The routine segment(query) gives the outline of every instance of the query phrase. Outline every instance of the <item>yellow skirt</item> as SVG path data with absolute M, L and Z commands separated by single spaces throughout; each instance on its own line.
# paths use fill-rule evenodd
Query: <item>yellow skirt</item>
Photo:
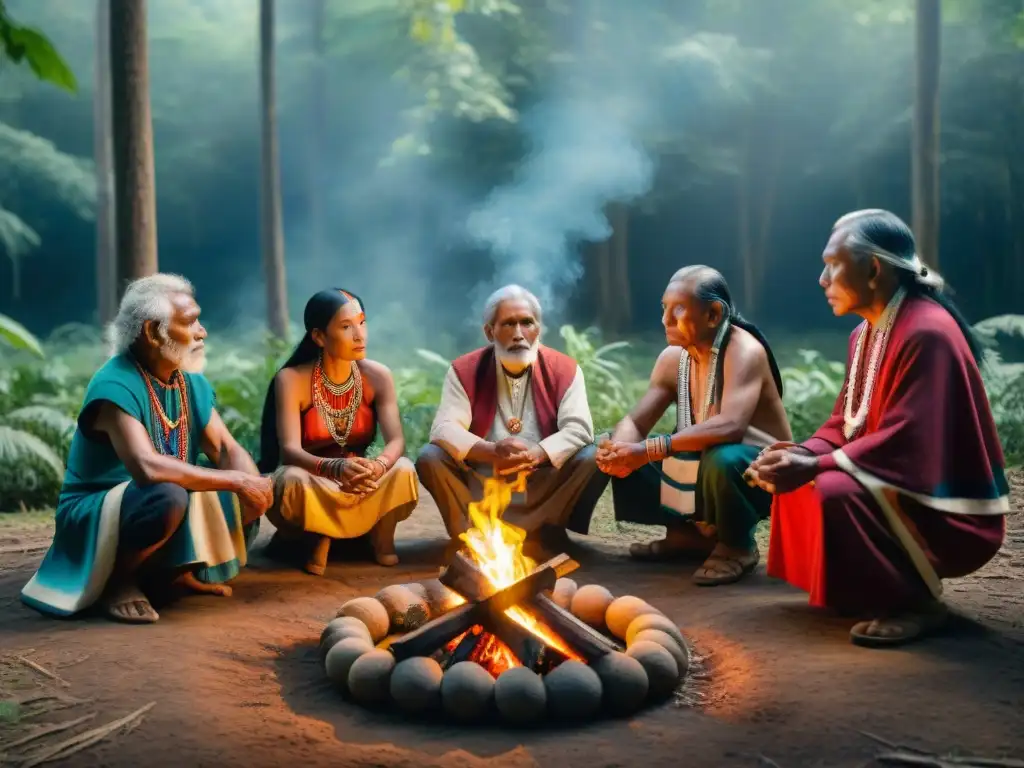
M 303 469 L 292 466 L 281 467 L 274 474 L 274 503 L 266 515 L 275 527 L 285 532 L 308 532 L 336 539 L 347 539 L 361 536 L 369 532 L 381 519 L 393 513 L 397 516 L 396 523 L 408 518 L 418 502 L 418 483 L 414 464 L 403 456 L 378 480 L 378 489 L 363 497 L 342 491 L 336 481 L 312 474 Z

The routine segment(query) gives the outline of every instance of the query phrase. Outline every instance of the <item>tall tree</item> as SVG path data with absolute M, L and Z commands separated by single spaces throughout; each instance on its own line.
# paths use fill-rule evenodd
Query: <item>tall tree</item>
M 326 0 L 312 0 L 311 14 L 312 62 L 310 89 L 310 133 L 307 147 L 309 255 L 312 269 L 321 269 L 325 264 L 325 241 L 322 205 L 324 190 L 322 169 L 325 161 L 325 140 L 327 117 L 327 87 L 325 41 Z
M 912 157 L 912 223 L 921 257 L 937 268 L 939 261 L 940 199 L 939 158 L 940 141 L 939 84 L 941 37 L 941 15 L 940 0 L 916 0 L 916 38 Z
M 110 69 L 110 0 L 96 0 L 94 111 L 94 154 L 97 196 L 96 207 L 96 280 L 98 321 L 104 325 L 113 320 L 117 306 L 117 280 L 115 238 L 115 217 L 113 195 L 114 177 L 112 156 Z
M 116 295 L 119 300 L 129 280 L 153 274 L 158 268 L 152 121 L 150 104 L 147 29 L 147 0 L 110 0 L 110 78 L 115 220 L 116 224 Z
M 275 91 L 275 0 L 260 0 L 260 56 L 262 165 L 261 184 L 261 231 L 269 329 L 274 338 L 285 339 L 288 333 L 287 291 L 284 252 Z

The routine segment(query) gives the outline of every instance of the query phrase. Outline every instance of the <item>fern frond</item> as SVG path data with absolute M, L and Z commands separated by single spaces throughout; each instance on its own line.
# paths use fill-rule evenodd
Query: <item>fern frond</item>
M 64 473 L 64 465 L 57 453 L 48 444 L 38 437 L 29 433 L 12 427 L 0 425 L 0 465 L 5 464 L 9 466 L 22 462 L 35 460 L 52 470 L 57 479 L 62 478 Z
M 988 340 L 994 340 L 997 335 L 1018 336 L 1024 338 L 1024 315 L 1012 314 L 1004 314 L 984 319 L 973 326 L 973 330 L 978 334 Z
M 2 420 L 8 425 L 20 428 L 34 427 L 54 434 L 64 438 L 74 431 L 77 422 L 66 414 L 52 407 L 45 405 L 30 405 L 15 409 L 2 416 Z

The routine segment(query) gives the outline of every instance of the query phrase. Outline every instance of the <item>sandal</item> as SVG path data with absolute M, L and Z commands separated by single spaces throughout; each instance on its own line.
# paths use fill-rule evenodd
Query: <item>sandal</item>
M 149 624 L 158 621 L 159 616 L 152 606 L 149 600 L 135 584 L 127 584 L 111 591 L 109 595 L 102 601 L 102 608 L 105 615 L 114 621 L 131 624 Z
M 760 561 L 760 552 L 756 547 L 749 556 L 741 558 L 722 555 L 711 555 L 693 575 L 691 579 L 697 586 L 717 586 L 735 583 L 754 570 Z
M 913 611 L 887 618 L 858 622 L 850 631 L 850 640 L 855 645 L 873 648 L 892 647 L 906 644 L 922 638 L 943 626 L 948 618 L 948 611 L 944 606 L 918 611 Z

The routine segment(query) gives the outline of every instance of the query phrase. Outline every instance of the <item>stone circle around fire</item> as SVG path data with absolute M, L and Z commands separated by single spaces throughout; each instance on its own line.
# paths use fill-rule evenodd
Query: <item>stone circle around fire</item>
M 368 707 L 389 705 L 410 716 L 441 713 L 460 724 L 492 720 L 495 709 L 503 723 L 517 727 L 549 721 L 577 722 L 601 715 L 626 716 L 669 698 L 689 669 L 689 645 L 677 625 L 639 596 L 615 597 L 601 585 L 578 586 L 572 579 L 558 578 L 550 595 L 552 601 L 592 628 L 625 644 L 626 652 L 610 651 L 590 664 L 546 647 L 548 655 L 525 667 L 499 637 L 476 625 L 429 656 L 413 656 L 397 662 L 390 648 L 391 643 L 462 604 L 463 598 L 436 579 L 386 587 L 373 597 L 358 597 L 345 603 L 321 634 L 320 649 L 328 679 L 353 701 Z

